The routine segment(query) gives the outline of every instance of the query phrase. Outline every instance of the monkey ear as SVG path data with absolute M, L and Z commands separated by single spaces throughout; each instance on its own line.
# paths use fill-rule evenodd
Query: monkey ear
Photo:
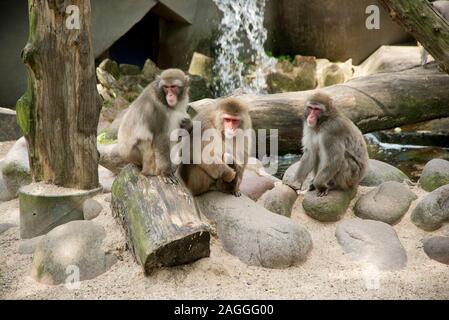
M 190 78 L 187 74 L 185 77 L 185 86 L 189 86 L 190 84 Z

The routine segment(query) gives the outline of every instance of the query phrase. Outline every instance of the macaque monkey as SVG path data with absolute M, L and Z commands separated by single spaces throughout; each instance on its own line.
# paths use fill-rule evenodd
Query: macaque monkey
M 335 189 L 346 190 L 356 188 L 365 174 L 368 163 L 368 155 L 366 145 L 361 132 L 354 124 L 335 107 L 332 100 L 326 93 L 315 93 L 308 100 L 305 105 L 303 136 L 302 140 L 303 154 L 296 176 L 295 180 L 302 185 L 309 173 L 314 171 L 314 178 L 308 190 L 312 191 L 316 189 L 319 197 L 327 195 L 329 190 Z
M 433 7 L 437 11 L 449 22 L 449 1 L 447 0 L 440 0 L 432 3 Z M 421 49 L 421 65 L 423 66 L 427 64 L 429 54 L 425 48 L 418 42 L 418 45 Z
M 212 139 L 201 142 L 202 159 L 199 164 L 193 162 L 195 155 L 191 153 L 191 164 L 181 164 L 179 171 L 180 176 L 193 195 L 199 195 L 210 190 L 214 190 L 232 194 L 237 197 L 241 196 L 240 187 L 244 170 L 248 161 L 248 152 L 251 143 L 250 139 L 245 133 L 251 132 L 252 125 L 248 110 L 246 106 L 238 100 L 232 98 L 228 98 L 221 101 L 216 108 L 201 110 L 193 120 L 201 123 L 201 136 L 204 137 L 204 133 L 210 129 L 215 130 L 217 139 Z M 205 163 L 203 156 L 210 156 L 211 163 Z M 213 152 L 203 155 L 205 149 Z M 193 140 L 189 143 L 193 147 Z
M 170 157 L 170 135 L 172 131 L 181 128 L 191 131 L 192 123 L 187 112 L 189 78 L 180 69 L 167 69 L 150 84 L 130 106 L 121 123 L 118 133 L 118 140 L 119 152 L 123 160 L 142 167 L 142 174 L 146 176 L 154 176 L 161 175 L 165 183 L 177 183 Z

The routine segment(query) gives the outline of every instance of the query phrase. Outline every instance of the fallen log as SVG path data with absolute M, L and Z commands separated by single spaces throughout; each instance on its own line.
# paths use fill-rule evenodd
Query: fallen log
M 210 255 L 210 227 L 200 219 L 191 196 L 187 193 L 182 185 L 170 185 L 163 182 L 160 177 L 146 177 L 140 174 L 140 170 L 132 165 L 127 165 L 117 177 L 112 187 L 112 197 L 111 206 L 113 215 L 122 226 L 125 232 L 129 247 L 137 262 L 142 265 L 146 274 L 150 274 L 152 270 L 158 267 L 186 264 Z
M 420 67 L 393 73 L 381 73 L 353 79 L 343 84 L 327 87 L 319 90 L 329 94 L 333 97 L 336 105 L 365 133 L 380 130 L 389 129 L 399 126 L 449 116 L 449 75 L 439 72 L 435 66 L 425 69 Z M 299 152 L 302 129 L 303 106 L 306 100 L 315 90 L 293 92 L 268 95 L 256 95 L 248 94 L 235 96 L 249 105 L 254 129 L 278 129 L 280 154 Z M 209 108 L 215 105 L 218 100 L 206 99 L 191 103 L 191 107 L 197 112 L 203 108 Z

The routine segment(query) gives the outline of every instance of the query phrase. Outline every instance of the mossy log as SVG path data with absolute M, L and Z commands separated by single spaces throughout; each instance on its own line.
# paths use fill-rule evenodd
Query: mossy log
M 389 12 L 392 19 L 402 25 L 404 29 L 423 45 L 423 46 L 435 59 L 440 65 L 445 72 L 449 73 L 449 23 L 432 5 L 430 1 L 426 0 L 380 0 Z
M 96 133 L 99 116 L 99 98 L 96 88 L 95 66 L 91 32 L 91 9 L 90 0 L 28 0 L 29 12 L 29 39 L 21 54 L 28 71 L 28 90 L 18 101 L 16 108 L 18 124 L 28 143 L 30 164 L 33 180 L 40 181 L 65 187 L 90 190 L 98 187 L 98 154 L 96 148 Z M 79 25 L 70 25 L 72 15 L 79 17 Z
M 435 66 L 427 69 L 421 67 L 394 73 L 382 73 L 354 79 L 343 84 L 327 87 L 319 90 L 329 94 L 334 100 L 337 107 L 341 109 L 364 133 L 380 130 L 393 128 L 399 126 L 449 116 L 449 76 L 441 72 Z M 235 96 L 236 98 L 249 104 L 254 129 L 277 129 L 279 141 L 279 154 L 298 153 L 300 149 L 300 141 L 302 134 L 302 122 L 304 110 L 303 106 L 308 97 L 317 90 L 303 91 L 266 95 L 254 95 L 248 94 Z M 203 108 L 210 108 L 216 105 L 217 100 L 207 99 L 191 103 L 191 107 L 197 112 Z
M 179 265 L 189 263 L 204 257 L 208 257 L 210 253 L 210 230 L 209 225 L 201 221 L 192 198 L 182 185 L 165 184 L 160 177 L 146 177 L 140 174 L 140 170 L 135 166 L 129 165 L 123 169 L 114 182 L 112 188 L 112 199 L 111 206 L 113 215 L 122 226 L 125 231 L 129 247 L 138 263 L 143 266 L 146 274 L 158 267 Z

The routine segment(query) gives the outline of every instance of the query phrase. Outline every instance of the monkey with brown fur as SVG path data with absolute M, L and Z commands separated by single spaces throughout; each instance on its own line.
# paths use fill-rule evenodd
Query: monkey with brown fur
M 177 183 L 170 157 L 170 135 L 172 131 L 181 128 L 191 131 L 192 125 L 190 118 L 186 111 L 188 100 L 189 78 L 180 69 L 167 69 L 150 84 L 130 106 L 121 123 L 118 133 L 118 143 L 120 156 L 126 161 L 142 167 L 142 174 L 148 176 L 162 175 L 164 182 L 169 183 Z
M 240 186 L 244 170 L 248 162 L 248 151 L 250 147 L 251 138 L 246 136 L 246 133 L 251 132 L 252 125 L 248 110 L 246 106 L 238 100 L 232 98 L 228 98 L 221 101 L 216 108 L 201 110 L 193 120 L 201 123 L 201 138 L 207 130 L 212 129 L 217 131 L 216 139 L 205 141 L 201 140 L 201 153 L 206 149 L 214 151 L 210 154 L 212 161 L 205 162 L 204 159 L 200 159 L 199 163 L 193 162 L 195 155 L 191 154 L 191 164 L 181 164 L 179 171 L 180 176 L 193 195 L 199 195 L 210 190 L 214 190 L 232 194 L 238 197 L 241 195 L 240 190 Z M 189 144 L 193 147 L 193 141 Z M 228 150 L 230 145 L 232 149 Z
M 356 188 L 366 172 L 368 161 L 368 155 L 365 141 L 360 131 L 353 122 L 341 113 L 334 105 L 333 100 L 325 93 L 316 93 L 308 99 L 305 105 L 303 136 L 302 141 L 303 155 L 294 179 L 302 185 L 309 173 L 314 171 L 314 177 L 309 189 L 311 191 L 317 189 L 317 195 L 321 197 L 327 195 L 329 190 L 335 189 L 346 190 Z

